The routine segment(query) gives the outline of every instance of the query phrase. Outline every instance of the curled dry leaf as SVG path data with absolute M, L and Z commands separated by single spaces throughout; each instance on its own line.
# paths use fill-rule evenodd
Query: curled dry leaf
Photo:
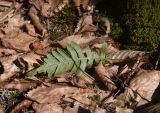
M 55 103 L 54 105 L 54 103 L 50 104 L 45 103 L 47 104 L 40 103 L 42 104 L 37 104 L 35 101 L 32 106 L 33 106 L 33 107 L 36 112 L 37 113 L 64 113 L 62 107 L 59 105 Z
M 138 103 L 137 106 L 143 105 L 151 101 L 152 99 L 152 97 L 155 91 L 159 84 L 160 78 L 160 71 L 150 70 L 152 71 L 148 70 L 140 70 L 131 81 L 129 86 L 130 87 L 125 90 L 124 94 L 123 94 L 116 98 L 118 99 L 122 99 L 123 96 L 124 98 L 125 99 L 121 101 L 127 102 L 131 104 L 133 103 L 132 100 L 133 100 Z
M 100 101 L 101 101 L 110 94 L 100 90 L 97 90 L 85 89 L 73 87 L 65 86 L 54 85 L 50 87 L 43 87 L 45 86 L 39 87 L 28 92 L 29 93 L 25 96 L 39 103 L 59 103 L 63 100 L 62 99 L 66 98 L 70 98 L 70 99 L 74 98 L 74 100 L 79 98 L 79 99 L 86 100 L 89 96 L 90 98 L 93 97 L 93 99 L 96 95 L 100 97 L 99 100 Z
M 32 101 L 26 99 L 21 102 L 16 106 L 12 109 L 10 113 L 16 113 L 24 108 L 25 108 L 31 105 L 32 103 Z
M 39 39 L 35 38 L 37 37 L 33 37 L 31 36 L 26 33 L 19 31 L 21 30 L 15 30 L 17 31 L 12 31 L 8 33 L 5 35 L 4 36 L 1 40 L 2 41 L 2 45 L 6 48 L 8 48 L 16 50 L 21 52 L 24 51 L 22 52 L 26 52 L 30 51 L 30 47 L 29 49 L 30 44 Z
M 96 70 L 97 75 L 106 86 L 109 91 L 115 90 L 116 88 L 115 84 L 114 83 L 111 78 L 113 75 L 114 74 L 110 71 L 105 69 L 105 67 L 101 64 L 99 64 L 99 65 L 95 67 L 95 72 Z
M 41 22 L 38 16 L 37 15 L 37 9 L 36 11 L 35 7 L 32 6 L 29 11 L 28 15 L 29 15 L 35 27 L 41 32 L 42 32 L 42 36 L 47 37 L 48 35 L 47 31 L 43 24 Z

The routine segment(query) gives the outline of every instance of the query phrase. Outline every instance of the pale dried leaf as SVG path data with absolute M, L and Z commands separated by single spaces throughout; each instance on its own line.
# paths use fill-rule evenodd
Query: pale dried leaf
M 62 113 L 77 113 L 78 109 L 67 106 L 68 107 L 64 108 L 64 112 Z
M 133 110 L 132 109 L 124 108 L 116 107 L 116 113 L 133 113 Z
M 36 86 L 37 86 L 38 82 L 37 81 L 22 79 L 15 79 L 9 83 L 8 82 L 0 83 L 0 87 L 2 88 L 13 89 L 23 90 L 30 89 Z
M 38 58 L 39 60 L 41 56 L 37 54 L 33 53 L 35 52 L 29 52 L 31 53 L 24 54 L 18 57 L 18 60 L 20 64 L 23 68 L 24 69 L 26 70 L 24 71 L 28 71 L 34 68 L 34 64 L 39 62 L 37 62 Z
M 21 53 L 13 55 L 12 56 L 2 57 L 0 59 L 0 64 L 1 62 L 0 69 L 1 71 L 0 82 L 2 82 L 6 80 L 14 75 L 21 70 L 16 66 L 16 65 L 14 61 L 15 61 L 20 54 Z
M 40 36 L 36 33 L 34 26 L 32 24 L 26 23 L 28 24 L 25 24 L 26 29 L 28 33 L 28 34 L 34 37 Z
M 53 104 L 49 104 L 45 103 L 47 104 L 40 103 L 42 104 L 38 104 L 34 102 L 32 106 L 33 106 L 33 107 L 36 112 L 37 113 L 63 113 L 63 109 L 60 105 L 52 103 Z
M 102 108 L 98 107 L 96 107 L 94 112 L 92 113 L 109 113 L 107 112 L 106 111 L 106 110 Z
M 30 22 L 23 19 L 25 18 L 21 16 L 23 15 L 18 14 L 16 15 L 15 15 L 11 18 L 9 18 L 6 25 L 5 24 L 5 28 L 1 29 L 6 33 L 8 33 L 13 31 L 14 29 L 14 32 L 17 28 L 17 30 L 24 25 Z
M 16 51 L 12 49 L 0 48 L 0 57 L 2 57 L 15 54 L 18 53 Z
M 132 100 L 133 100 L 139 103 L 138 104 L 137 106 L 143 105 L 147 103 L 152 100 L 153 93 L 154 93 L 159 84 L 160 78 L 160 71 L 153 70 L 149 71 L 151 70 L 140 70 L 131 81 L 129 86 L 124 93 L 124 95 L 123 95 L 125 98 L 124 102 L 128 102 L 132 103 L 131 99 Z
M 67 98 L 72 98 L 77 97 L 77 98 L 79 97 L 80 98 L 82 94 L 83 100 L 85 100 L 89 97 L 94 97 L 96 95 L 100 97 L 100 100 L 98 101 L 101 101 L 110 94 L 108 93 L 103 92 L 105 91 L 97 90 L 86 89 L 78 88 L 74 87 L 64 86 L 53 85 L 52 87 L 43 87 L 45 86 L 39 87 L 28 92 L 28 94 L 26 96 L 32 100 L 37 101 L 39 103 L 59 103 L 64 97 Z
M 29 47 L 31 43 L 34 43 L 32 42 L 39 40 L 35 37 L 33 37 L 25 33 L 18 30 L 18 31 L 16 30 L 15 32 L 14 30 L 10 32 L 5 35 L 4 36 L 1 40 L 2 41 L 2 45 L 7 48 L 14 49 L 18 51 L 21 51 L 26 52 L 30 51 L 30 48 Z
M 94 36 L 89 36 L 88 38 L 84 37 L 80 34 L 76 35 L 72 35 L 65 38 L 57 42 L 61 45 L 61 46 L 65 48 L 69 43 L 74 42 L 80 45 L 81 47 L 81 45 L 85 45 L 92 40 L 96 39 L 95 38 Z

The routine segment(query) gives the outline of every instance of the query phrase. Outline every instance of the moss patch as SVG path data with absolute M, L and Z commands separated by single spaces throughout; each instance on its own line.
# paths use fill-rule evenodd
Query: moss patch
M 61 11 L 53 17 L 52 17 L 50 21 L 51 21 L 51 26 L 52 30 L 50 32 L 50 37 L 53 41 L 54 40 L 58 38 L 67 36 L 72 34 L 76 26 L 76 24 L 78 20 L 77 11 L 76 13 L 76 8 L 75 6 L 71 4 L 72 5 L 66 5 L 63 9 L 62 11 Z

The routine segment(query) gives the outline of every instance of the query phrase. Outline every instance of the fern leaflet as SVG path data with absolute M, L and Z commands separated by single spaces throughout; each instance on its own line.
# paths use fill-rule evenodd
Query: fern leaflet
M 46 56 L 47 57 L 43 59 L 43 64 L 39 66 L 39 67 L 32 70 L 27 73 L 27 76 L 33 76 L 37 74 L 38 73 L 47 73 L 49 77 L 50 76 L 61 74 L 67 72 L 73 72 L 77 75 L 82 75 L 86 68 L 91 68 L 94 62 L 98 64 L 99 63 L 105 63 L 107 58 L 105 57 L 107 56 L 106 53 L 107 44 L 105 43 L 104 43 L 102 48 L 101 49 L 99 53 L 98 53 L 94 51 L 92 52 L 90 48 L 88 46 L 85 51 L 85 55 L 83 54 L 81 49 L 79 45 L 73 42 L 67 46 L 67 51 L 66 53 L 63 49 L 57 48 L 57 51 L 54 51 Z

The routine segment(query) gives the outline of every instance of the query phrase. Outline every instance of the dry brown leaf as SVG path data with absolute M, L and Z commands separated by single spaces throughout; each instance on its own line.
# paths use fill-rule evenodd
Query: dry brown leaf
M 67 106 L 68 107 L 64 108 L 64 112 L 62 113 L 77 113 L 78 109 L 77 109 L 74 107 L 75 108 Z
M 14 30 L 10 32 L 5 35 L 4 36 L 1 40 L 2 41 L 2 45 L 6 48 L 14 49 L 21 52 L 24 51 L 22 52 L 26 52 L 30 51 L 30 48 L 29 47 L 31 43 L 34 43 L 32 42 L 39 40 L 35 37 L 33 37 L 25 33 L 18 30 L 18 31 L 16 30 L 15 32 Z
M 116 113 L 133 113 L 133 110 L 132 109 L 124 108 L 116 107 Z
M 1 57 L 0 60 L 0 64 L 1 62 L 0 68 L 1 72 L 0 70 L 1 74 L 0 72 L 1 75 L 0 78 L 0 82 L 2 82 L 6 80 L 14 75 L 21 70 L 16 66 L 15 61 L 20 54 L 21 56 L 20 52 L 19 54 L 11 55 L 13 56 Z
M 50 47 L 43 48 L 45 49 L 36 50 L 35 53 L 39 55 L 45 55 L 55 50 L 53 49 L 55 48 L 48 46 Z
M 33 42 L 30 46 L 31 49 L 34 50 L 34 51 L 43 49 L 49 46 L 50 44 L 48 40 L 44 40 L 42 41 L 37 41 Z
M 5 22 L 14 15 L 15 11 L 16 10 L 21 9 L 19 8 L 23 5 L 22 4 L 16 3 L 13 7 L 13 4 L 10 8 L 6 9 L 8 10 L 2 13 L 0 13 L 0 23 L 4 23 Z
M 3 0 L 1 1 L 0 2 L 0 6 L 11 7 L 12 3 L 13 2 Z
M 53 16 L 53 13 L 51 9 L 51 5 L 47 3 L 43 3 L 41 6 L 41 15 L 45 17 L 49 17 Z
M 152 99 L 153 94 L 158 86 L 159 85 L 160 77 L 160 71 L 153 70 L 149 71 L 151 70 L 140 70 L 131 81 L 129 86 L 130 87 L 125 90 L 124 94 L 123 94 L 116 98 L 118 99 L 122 99 L 123 96 L 124 98 L 125 99 L 121 101 L 127 102 L 131 104 L 132 104 L 132 100 L 133 100 L 138 103 L 137 106 L 143 105 L 151 101 Z
M 97 75 L 106 86 L 109 91 L 115 90 L 116 89 L 116 85 L 114 83 L 111 79 L 111 78 L 113 75 L 113 73 L 105 69 L 105 67 L 101 64 L 99 64 L 99 65 L 95 67 L 95 72 L 96 70 Z
M 71 98 L 77 99 L 75 98 L 80 98 L 84 101 L 85 100 L 89 97 L 92 98 L 90 97 L 94 98 L 96 96 L 100 96 L 99 101 L 101 101 L 110 94 L 100 90 L 97 90 L 85 89 L 73 87 L 65 86 L 54 85 L 51 87 L 43 87 L 45 86 L 39 87 L 28 92 L 28 94 L 26 96 L 32 100 L 33 100 L 39 103 L 57 103 L 61 102 L 61 101 L 65 96 L 65 98 L 69 98 L 73 99 Z
M 36 112 L 37 113 L 64 113 L 63 110 L 63 108 L 59 105 L 55 103 L 54 105 L 54 103 L 50 104 L 45 103 L 47 104 L 45 104 L 41 103 L 43 104 L 38 104 L 34 102 L 32 106 L 33 106 L 33 107 Z
M 69 43 L 74 42 L 80 45 L 81 47 L 81 45 L 85 45 L 89 43 L 90 41 L 95 39 L 95 37 L 94 36 L 90 36 L 86 38 L 87 37 L 84 37 L 80 34 L 76 35 L 72 35 L 65 38 L 57 42 L 61 45 L 61 46 L 65 48 Z
M 2 88 L 13 89 L 23 90 L 30 89 L 36 86 L 37 86 L 38 82 L 36 81 L 24 79 L 14 79 L 14 80 L 8 83 L 9 82 L 4 82 L 0 83 L 0 87 Z
M 94 112 L 92 113 L 109 113 L 107 112 L 106 111 L 106 110 L 99 107 L 96 107 Z
M 57 76 L 56 79 L 59 83 L 65 83 L 63 82 L 68 83 L 70 83 L 75 86 L 83 88 L 87 88 L 89 84 L 90 85 L 93 84 L 94 80 L 94 78 L 89 75 L 85 74 L 84 74 L 80 76 L 75 76 L 72 72 L 68 72 L 70 73 L 67 73 L 60 75 Z
M 26 29 L 28 33 L 28 34 L 34 37 L 40 36 L 36 33 L 34 26 L 32 24 L 26 23 L 28 24 L 25 24 Z
M 34 64 L 39 62 L 37 62 L 38 58 L 39 60 L 41 56 L 36 54 L 33 52 L 25 54 L 24 54 L 20 56 L 19 56 L 17 60 L 18 60 L 20 65 L 21 65 L 24 70 L 24 71 L 28 71 L 34 68 Z
M 0 57 L 2 57 L 12 55 L 18 53 L 16 51 L 12 49 L 0 48 Z
M 6 33 L 12 32 L 13 30 L 16 31 L 14 30 L 19 30 L 19 28 L 26 24 L 29 24 L 29 21 L 24 20 L 24 16 L 23 18 L 21 14 L 17 14 L 7 20 L 7 24 L 3 24 L 5 25 L 5 28 L 4 26 L 2 30 Z

